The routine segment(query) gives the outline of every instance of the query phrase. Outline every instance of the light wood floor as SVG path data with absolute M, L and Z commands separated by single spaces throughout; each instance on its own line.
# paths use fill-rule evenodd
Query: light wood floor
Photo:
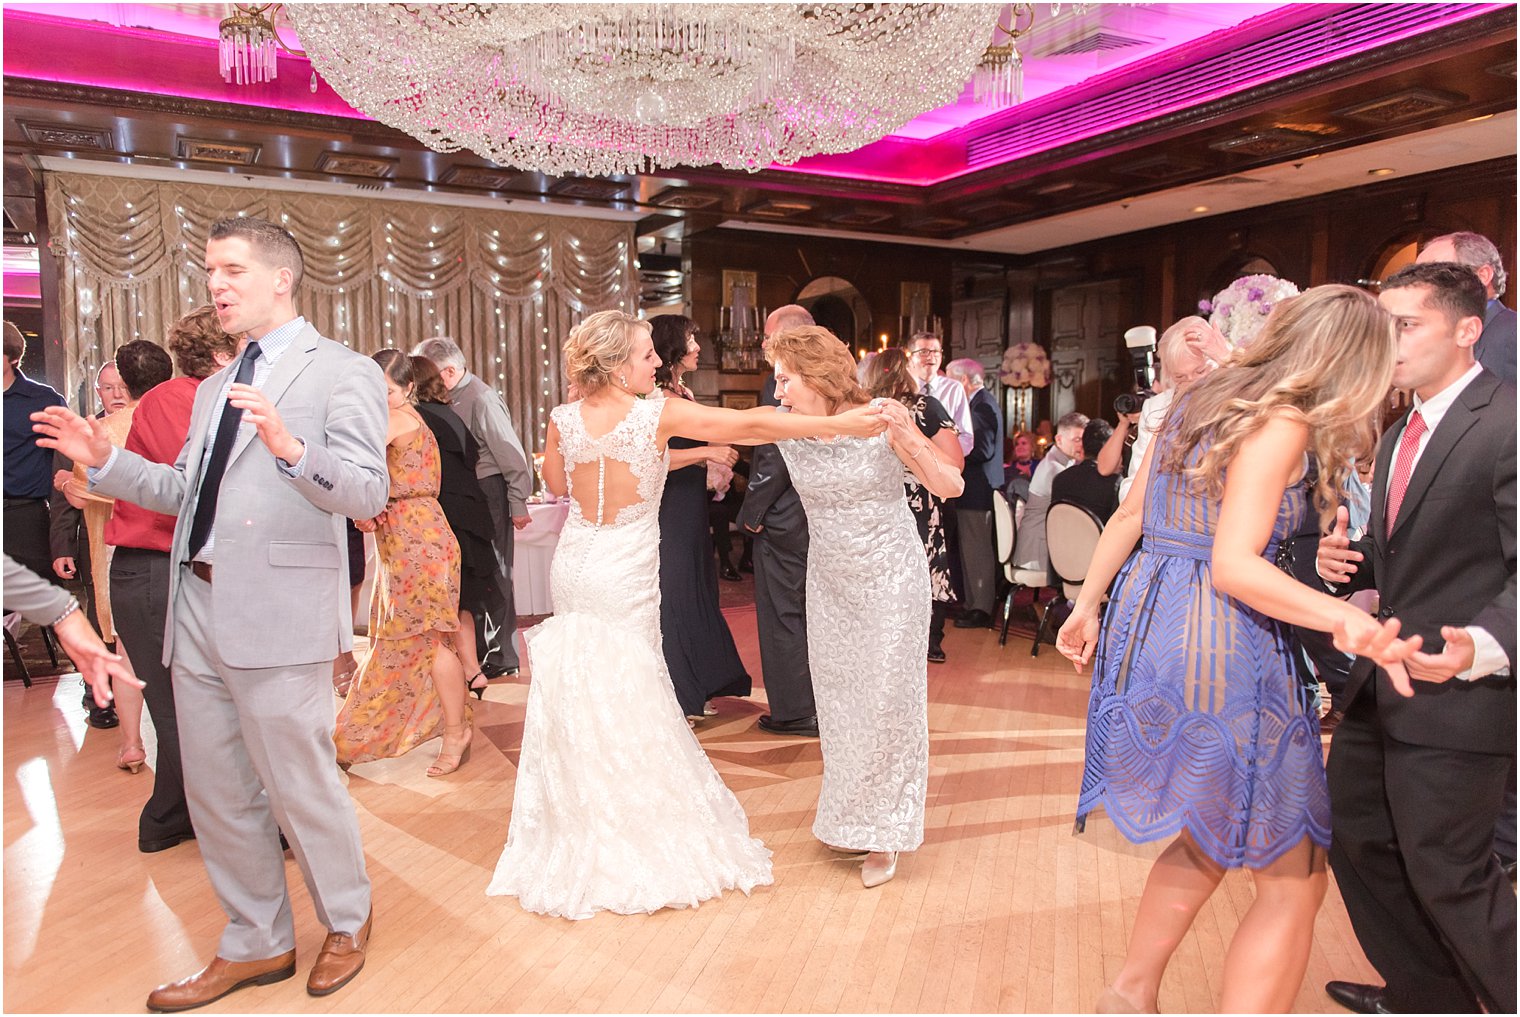
M 993 631 L 951 630 L 945 642 L 951 663 L 930 669 L 931 773 L 925 846 L 900 862 L 897 879 L 874 891 L 861 888 L 856 864 L 835 858 L 809 835 L 822 766 L 817 741 L 770 737 L 754 727 L 764 700 L 719 700 L 720 715 L 701 726 L 700 739 L 775 857 L 775 884 L 749 897 L 734 892 L 694 910 L 573 922 L 526 914 L 513 899 L 483 895 L 506 834 L 527 689 L 524 682 L 496 684 L 478 711 L 475 753 L 459 774 L 437 781 L 423 775 L 436 741 L 403 758 L 355 766 L 349 777 L 375 891 L 375 926 L 367 968 L 350 986 L 323 1001 L 304 994 L 304 976 L 323 938 L 295 863 L 287 863 L 297 922 L 299 978 L 234 994 L 206 1012 L 1087 1012 L 1122 958 L 1146 872 L 1160 845 L 1130 846 L 1101 815 L 1073 837 L 1072 816 L 1080 774 L 1087 681 L 1047 647 L 1031 661 L 1027 633 L 1000 650 Z M 86 726 L 77 675 L 4 687 L 4 1006 L 7 1011 L 138 1012 L 153 985 L 192 973 L 210 957 L 223 921 L 193 842 L 150 856 L 135 851 L 136 817 L 152 779 L 113 768 L 120 735 Z M 1169 971 L 1160 996 L 1163 1010 L 1199 1012 L 1216 1009 L 1225 948 L 1253 893 L 1249 875 L 1234 872 L 1202 912 Z M 1377 981 L 1356 944 L 1332 884 L 1296 1010 L 1336 1010 L 1321 991 L 1327 978 Z M 728 612 L 745 661 L 759 675 L 752 610 Z

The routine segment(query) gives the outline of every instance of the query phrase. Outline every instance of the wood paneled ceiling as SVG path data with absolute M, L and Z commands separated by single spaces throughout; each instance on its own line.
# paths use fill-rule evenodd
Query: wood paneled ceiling
M 470 153 L 436 154 L 399 131 L 365 120 L 11 75 L 9 63 L 4 83 L 5 201 L 8 243 L 36 227 L 27 194 L 37 157 L 52 156 L 345 184 L 371 193 L 404 188 L 551 204 L 641 218 L 640 231 L 678 237 L 726 223 L 956 244 L 972 249 L 1003 249 L 991 240 L 1017 226 L 1143 195 L 1250 174 L 1254 170 L 1515 110 L 1515 7 L 1504 5 L 1391 44 L 1374 47 L 1183 110 L 1148 116 L 1143 89 L 1180 69 L 1161 60 L 1146 78 L 1130 74 L 1107 88 L 1075 86 L 979 130 L 960 132 L 970 170 L 937 183 L 909 184 L 773 168 L 753 175 L 703 168 L 613 179 L 552 178 L 486 163 Z M 999 157 L 999 145 L 1016 153 L 1019 139 L 1049 118 L 1099 110 L 1102 103 L 1135 102 L 1136 87 L 1143 90 L 1133 117 L 1119 127 L 1010 158 Z M 1354 9 L 1348 4 L 1302 13 L 1306 22 Z

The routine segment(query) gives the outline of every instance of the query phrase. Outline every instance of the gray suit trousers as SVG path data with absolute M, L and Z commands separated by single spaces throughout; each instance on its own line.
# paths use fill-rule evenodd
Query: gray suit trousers
M 178 590 L 172 675 L 177 712 L 188 720 L 180 729 L 186 792 L 199 847 L 213 887 L 229 919 L 216 953 L 229 961 L 252 961 L 273 957 L 295 948 L 295 935 L 279 835 L 284 830 L 310 892 L 318 918 L 330 931 L 356 933 L 370 913 L 370 891 L 355 809 L 340 776 L 333 739 L 334 715 L 330 662 L 257 669 L 233 668 L 220 660 L 212 633 L 212 586 L 185 570 Z
M 757 630 L 762 666 L 762 678 L 773 721 L 781 723 L 810 719 L 817 715 L 809 661 L 806 616 L 806 588 L 808 535 L 804 521 L 790 529 L 769 526 L 753 539 L 753 553 Z
M 996 554 L 993 542 L 992 511 L 956 508 L 953 512 L 959 527 L 959 555 L 964 583 L 965 600 L 968 609 L 991 614 L 995 605 L 995 588 L 997 572 Z
M 476 620 L 477 651 L 483 666 L 488 670 L 501 670 L 519 667 L 519 656 L 513 641 L 517 626 L 512 575 L 515 530 L 511 520 L 507 482 L 500 473 L 480 478 L 479 483 L 486 496 L 493 523 L 493 543 L 497 560 L 495 583 L 497 594 L 484 605 L 484 617 Z

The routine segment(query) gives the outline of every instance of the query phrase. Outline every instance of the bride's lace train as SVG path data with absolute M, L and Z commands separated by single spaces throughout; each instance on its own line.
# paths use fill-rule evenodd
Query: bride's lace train
M 508 840 L 487 894 L 516 895 L 526 910 L 574 919 L 589 918 L 599 909 L 629 914 L 696 905 L 734 887 L 746 892 L 771 882 L 770 850 L 749 835 L 747 817 L 711 765 L 680 712 L 661 661 L 645 636 L 588 614 L 572 613 L 552 618 L 526 634 L 535 678 L 531 686 Z

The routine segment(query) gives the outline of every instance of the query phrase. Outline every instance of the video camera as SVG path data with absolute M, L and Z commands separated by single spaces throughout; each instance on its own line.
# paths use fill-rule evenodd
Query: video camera
M 1141 325 L 1128 329 L 1124 334 L 1124 341 L 1131 358 L 1135 383 L 1138 391 L 1121 393 L 1114 401 L 1115 413 L 1126 415 L 1139 412 L 1145 400 L 1154 395 L 1155 367 L 1154 359 L 1156 350 L 1157 332 L 1153 326 Z

